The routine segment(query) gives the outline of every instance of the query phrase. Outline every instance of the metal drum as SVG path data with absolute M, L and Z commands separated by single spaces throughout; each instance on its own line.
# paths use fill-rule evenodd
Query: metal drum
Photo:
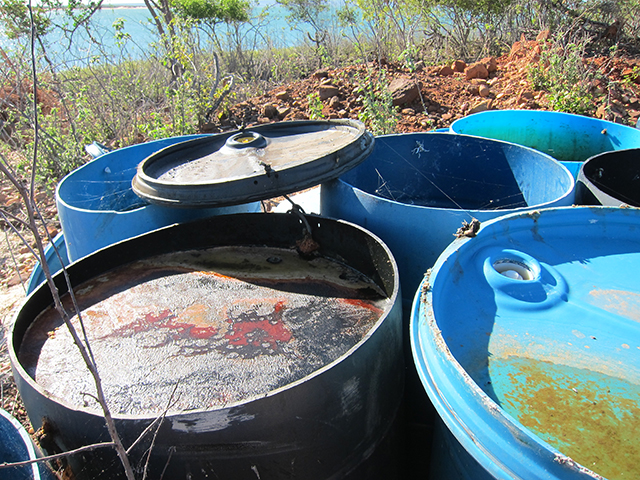
M 290 214 L 236 214 L 168 227 L 113 245 L 71 264 L 68 268 L 105 390 L 124 444 L 128 446 L 156 419 L 162 418 L 157 434 L 147 435 L 132 453 L 133 463 L 142 469 L 146 451 L 152 443 L 149 478 L 158 478 L 166 467 L 165 478 L 350 478 L 391 478 L 399 473 L 393 461 L 394 443 L 374 455 L 377 447 L 393 435 L 403 390 L 401 307 L 398 297 L 397 267 L 389 251 L 378 239 L 357 226 L 320 217 L 306 217 L 314 238 L 306 236 L 304 222 Z M 18 314 L 9 340 L 15 379 L 35 429 L 45 423 L 61 451 L 109 439 L 93 395 L 95 390 L 64 325 L 52 309 L 49 290 L 41 286 L 31 295 Z M 122 468 L 111 449 L 102 449 L 72 457 L 76 478 L 119 478 Z M 62 293 L 67 289 L 60 274 L 55 279 Z
M 20 422 L 5 410 L 0 409 L 0 464 L 7 463 L 15 463 L 33 460 L 41 456 L 39 451 L 31 438 Z M 0 480 L 54 480 L 55 476 L 44 463 L 34 463 L 25 465 L 0 469 Z
M 203 138 L 202 134 L 170 138 L 139 144 L 112 151 L 102 155 L 67 175 L 59 184 L 56 190 L 56 202 L 69 261 L 74 261 L 99 249 L 120 241 L 170 224 L 188 221 L 215 215 L 260 211 L 260 204 L 255 202 L 233 207 L 202 209 L 172 209 L 160 208 L 136 196 L 131 186 L 138 164 L 147 157 L 169 146 L 181 143 L 193 138 Z
M 640 207 L 640 148 L 630 149 L 604 153 L 588 159 L 581 167 L 576 185 L 576 203 L 583 205 L 593 205 L 616 206 L 625 205 Z
M 416 294 L 411 317 L 411 347 L 423 385 L 438 413 L 440 423 L 435 435 L 430 479 L 602 479 L 617 480 L 640 477 L 638 433 L 640 426 L 640 331 L 639 326 L 640 286 L 640 210 L 603 207 L 574 207 L 549 209 L 505 216 L 484 224 L 475 237 L 459 239 L 444 251 Z
M 377 237 L 351 223 L 309 215 L 294 205 L 288 214 L 230 214 L 171 226 L 116 243 L 78 260 L 67 267 L 88 336 L 110 407 L 125 445 L 130 447 L 146 428 L 156 424 L 129 454 L 139 474 L 149 459 L 149 478 L 318 479 L 399 478 L 400 409 L 404 385 L 404 370 L 398 272 L 390 251 Z M 188 140 L 156 152 L 140 162 L 132 189 L 156 208 L 175 211 L 232 206 L 297 191 L 336 176 L 363 161 L 373 147 L 373 138 L 359 121 L 313 121 L 266 125 L 222 135 Z M 60 451 L 109 439 L 95 399 L 95 390 L 68 331 L 52 308 L 49 290 L 41 287 L 33 292 L 17 316 L 11 339 L 11 358 L 17 383 L 34 427 L 44 426 Z M 113 451 L 101 449 L 71 457 L 76 479 L 118 478 L 124 473 Z M 60 275 L 57 284 L 63 294 L 67 289 Z
M 607 152 L 640 147 L 640 130 L 624 125 L 595 118 L 561 112 L 526 110 L 491 110 L 467 116 L 453 122 L 450 128 L 451 132 L 502 140 L 533 148 L 548 154 L 562 162 L 576 178 L 582 163 L 592 156 Z

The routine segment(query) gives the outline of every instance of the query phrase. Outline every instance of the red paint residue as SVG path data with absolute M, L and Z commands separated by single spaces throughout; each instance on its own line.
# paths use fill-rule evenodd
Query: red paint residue
M 203 326 L 202 324 L 176 321 L 179 319 L 170 309 L 166 309 L 157 314 L 153 313 L 147 313 L 141 318 L 139 318 L 130 324 L 116 330 L 111 334 L 120 335 L 125 335 L 132 331 L 135 333 L 140 333 L 147 332 L 153 329 L 159 330 L 164 329 L 172 331 L 181 336 L 188 336 L 197 339 L 208 339 L 214 336 L 218 333 L 218 329 L 213 326 Z
M 224 336 L 226 337 L 231 345 L 238 346 L 250 345 L 259 346 L 267 342 L 273 350 L 277 349 L 277 342 L 287 342 L 292 338 L 292 334 L 286 327 L 282 321 L 281 317 L 285 302 L 280 301 L 274 304 L 274 311 L 267 319 L 252 321 L 247 320 L 234 322 L 232 332 Z
M 193 326 L 189 332 L 190 336 L 197 339 L 206 339 L 210 338 L 218 333 L 218 329 L 214 327 L 199 327 Z
M 144 318 L 140 318 L 136 320 L 128 326 L 123 327 L 117 330 L 114 333 L 124 334 L 126 330 L 130 329 L 135 333 L 140 333 L 145 332 L 149 330 L 151 325 L 156 323 L 165 321 L 165 320 L 174 318 L 175 316 L 169 309 L 165 309 L 158 314 L 149 313 L 145 314 Z
M 149 323 L 154 323 L 159 321 L 164 320 L 170 317 L 173 318 L 174 316 L 171 311 L 172 310 L 166 309 L 165 309 L 157 315 L 155 315 L 151 313 L 146 314 L 144 320 Z
M 380 314 L 384 311 L 377 307 L 370 302 L 364 301 L 365 300 L 355 299 L 344 298 L 339 300 L 344 303 L 362 308 L 367 309 L 377 314 Z

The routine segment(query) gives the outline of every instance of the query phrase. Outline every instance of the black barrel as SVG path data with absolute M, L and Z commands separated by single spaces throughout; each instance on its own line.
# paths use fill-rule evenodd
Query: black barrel
M 69 271 L 117 425 L 125 446 L 130 446 L 155 419 L 163 418 L 156 435 L 147 435 L 130 453 L 135 470 L 142 472 L 150 448 L 148 478 L 182 479 L 365 478 L 398 478 L 397 425 L 404 384 L 402 350 L 401 309 L 396 264 L 388 248 L 366 230 L 342 221 L 307 215 L 308 227 L 293 214 L 236 214 L 166 227 L 105 248 L 70 265 Z M 66 327 L 49 312 L 52 298 L 46 285 L 37 289 L 20 309 L 10 336 L 10 353 L 15 379 L 35 429 L 45 424 L 53 440 L 47 449 L 64 451 L 109 440 L 104 421 L 91 395 L 93 388 L 80 367 L 68 366 L 76 354 L 71 347 L 66 354 L 50 349 L 66 336 Z M 77 479 L 122 478 L 124 471 L 112 449 L 100 449 L 72 456 L 69 462 Z M 247 293 L 231 298 L 219 308 L 211 306 L 235 288 L 244 288 Z M 287 279 L 276 270 L 291 261 L 299 266 L 296 274 Z M 52 371 L 40 378 L 37 370 L 49 354 Z M 123 324 L 113 324 L 110 307 L 133 313 L 118 317 Z M 336 281 L 317 273 L 318 265 L 328 265 Z M 60 275 L 54 278 L 62 294 L 67 290 Z M 219 367 L 204 364 L 212 356 L 222 361 Z M 150 290 L 157 301 L 144 303 Z M 232 258 L 247 254 L 246 262 Z M 162 371 L 166 359 L 172 367 Z M 138 356 L 143 359 L 136 374 Z
M 581 205 L 619 206 L 623 204 L 640 208 L 640 148 L 634 148 L 603 153 L 590 158 L 581 166 L 576 183 L 576 202 Z

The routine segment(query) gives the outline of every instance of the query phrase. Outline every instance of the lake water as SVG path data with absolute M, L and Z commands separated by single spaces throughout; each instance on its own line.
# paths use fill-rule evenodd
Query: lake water
M 68 34 L 64 34 L 60 29 L 55 29 L 44 38 L 48 54 L 56 67 L 63 68 L 72 65 L 84 65 L 97 60 L 117 62 L 125 58 L 138 59 L 146 57 L 154 50 L 153 46 L 158 40 L 158 34 L 147 8 L 142 6 L 128 6 L 126 7 L 106 7 L 96 12 L 92 18 L 89 28 L 79 29 L 74 33 L 70 43 Z M 271 46 L 277 48 L 294 46 L 306 40 L 306 30 L 292 29 L 286 21 L 286 10 L 277 4 L 265 5 L 254 7 L 251 23 L 240 25 L 239 30 L 244 49 L 259 49 Z M 216 27 L 217 35 L 225 47 L 234 31 L 233 27 L 221 24 Z M 128 38 L 123 42 L 118 42 L 115 37 L 116 29 L 113 24 L 121 20 L 123 25 L 122 31 Z M 0 46 L 9 50 L 16 44 L 2 35 L 0 39 Z M 211 44 L 206 35 L 200 32 L 200 45 L 209 48 Z M 264 15 L 259 19 L 260 14 Z

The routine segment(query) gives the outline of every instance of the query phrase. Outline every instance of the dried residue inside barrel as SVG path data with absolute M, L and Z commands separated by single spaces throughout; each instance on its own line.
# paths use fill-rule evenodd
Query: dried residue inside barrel
M 306 260 L 292 250 L 263 247 L 218 247 L 211 249 L 174 253 L 135 262 L 105 273 L 75 289 L 85 327 L 111 409 L 115 414 L 156 415 L 169 407 L 169 412 L 216 408 L 258 397 L 303 378 L 338 359 L 356 345 L 391 308 L 391 301 L 377 285 L 357 271 L 339 262 L 321 257 Z M 20 348 L 19 359 L 31 377 L 51 395 L 79 408 L 95 408 L 95 388 L 67 329 L 52 308 L 40 314 L 30 327 Z

